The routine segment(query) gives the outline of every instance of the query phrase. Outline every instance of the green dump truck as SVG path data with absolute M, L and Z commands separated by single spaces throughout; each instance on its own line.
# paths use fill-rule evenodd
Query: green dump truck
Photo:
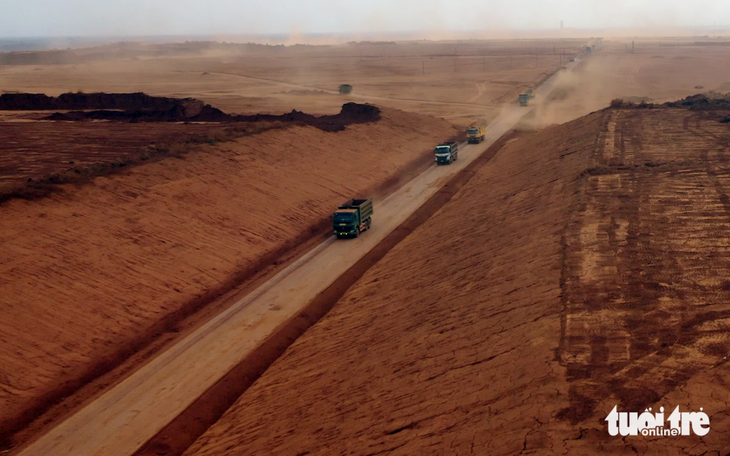
M 450 164 L 458 159 L 458 144 L 455 142 L 448 142 L 437 145 L 434 150 L 435 160 L 437 164 Z
M 360 233 L 370 228 L 371 224 L 371 218 L 373 214 L 373 204 L 372 199 L 353 199 L 338 207 L 340 208 L 332 216 L 334 233 L 338 238 L 353 237 L 358 237 Z
M 468 128 L 466 132 L 467 134 L 467 142 L 471 144 L 477 144 L 485 140 L 486 129 L 486 125 L 480 125 L 478 126 L 472 126 Z
M 523 93 L 519 95 L 519 102 L 520 106 L 528 106 L 529 96 L 529 94 L 527 93 Z

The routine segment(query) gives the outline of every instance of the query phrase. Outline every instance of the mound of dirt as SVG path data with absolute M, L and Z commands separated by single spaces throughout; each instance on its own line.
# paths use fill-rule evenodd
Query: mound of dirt
M 56 98 L 42 94 L 20 93 L 7 93 L 0 95 L 0 110 L 18 110 L 29 111 L 52 110 L 116 110 L 135 111 L 139 110 L 166 111 L 176 108 L 180 109 L 189 117 L 196 116 L 205 105 L 202 101 L 190 98 L 182 99 L 152 96 L 140 92 L 136 93 L 65 93 Z
M 678 108 L 685 108 L 694 111 L 705 111 L 730 110 L 730 94 L 723 94 L 711 91 L 706 93 L 693 95 L 675 102 L 669 102 L 659 105 L 651 103 L 652 99 L 648 97 L 628 97 L 613 99 L 610 107 L 631 108 L 667 107 Z
M 694 111 L 715 110 L 730 110 L 730 94 L 721 94 L 714 92 L 709 92 L 704 94 L 697 94 L 675 102 L 666 103 L 665 106 L 672 107 L 684 107 Z
M 103 120 L 119 122 L 179 122 L 183 121 L 204 122 L 283 122 L 310 125 L 325 131 L 342 131 L 348 124 L 373 122 L 380 118 L 380 109 L 372 105 L 351 103 L 343 105 L 341 112 L 335 115 L 316 116 L 295 110 L 283 115 L 257 114 L 249 115 L 234 115 L 228 114 L 199 100 L 191 98 L 182 99 L 150 96 L 143 93 L 122 94 L 118 93 L 94 93 L 90 94 L 78 93 L 67 93 L 55 98 L 42 94 L 18 93 L 6 93 L 0 96 L 0 110 L 21 110 L 25 111 L 64 110 L 71 111 L 66 113 L 56 112 L 44 120 L 65 121 Z
M 295 110 L 281 116 L 264 114 L 260 114 L 244 116 L 232 116 L 230 120 L 239 122 L 243 121 L 247 122 L 276 121 L 300 123 L 313 126 L 325 131 L 340 131 L 345 129 L 346 125 L 360 123 L 366 123 L 376 121 L 380 118 L 380 109 L 375 106 L 367 104 L 359 104 L 350 102 L 343 105 L 340 113 L 336 115 L 327 115 L 318 117 Z
M 66 113 L 57 112 L 45 118 L 45 120 L 66 121 L 104 120 L 122 122 L 176 122 L 187 121 L 210 122 L 230 122 L 232 117 L 219 110 L 208 105 L 192 103 L 186 104 L 178 104 L 168 109 L 163 110 L 134 109 L 125 111 L 111 110 L 83 111 L 73 111 Z

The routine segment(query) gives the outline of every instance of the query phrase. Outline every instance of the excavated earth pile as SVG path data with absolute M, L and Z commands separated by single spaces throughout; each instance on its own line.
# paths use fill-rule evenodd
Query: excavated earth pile
M 380 118 L 380 109 L 375 106 L 352 103 L 346 103 L 339 114 L 333 115 L 316 116 L 294 110 L 289 113 L 281 115 L 264 114 L 244 115 L 230 115 L 208 105 L 200 106 L 199 109 L 191 110 L 187 104 L 176 105 L 168 110 L 140 110 L 112 111 L 106 110 L 86 112 L 82 111 L 74 111 L 66 113 L 56 113 L 45 118 L 46 120 L 67 121 L 102 120 L 125 122 L 219 122 L 224 123 L 247 122 L 280 122 L 314 126 L 324 131 L 343 131 L 348 124 L 375 122 Z
M 66 93 L 56 97 L 48 96 L 44 94 L 18 93 L 5 93 L 0 96 L 0 110 L 32 111 L 49 110 L 128 110 L 132 111 L 139 110 L 165 111 L 179 106 L 183 107 L 188 106 L 192 108 L 188 115 L 195 115 L 194 109 L 199 109 L 204 105 L 201 101 L 190 98 L 182 99 L 150 96 L 143 93 Z
M 729 126 L 688 109 L 657 107 L 650 109 L 608 109 L 512 142 L 499 151 L 443 209 L 404 240 L 347 292 L 328 315 L 306 333 L 188 450 L 187 455 L 260 454 L 575 454 L 726 454 L 730 451 L 728 405 L 730 333 L 730 203 Z M 604 420 L 615 405 L 621 411 L 642 413 L 646 408 L 707 412 L 712 428 L 705 437 L 611 437 Z
M 199 100 L 191 98 L 180 99 L 150 96 L 143 93 L 120 94 L 94 93 L 67 93 L 54 98 L 43 94 L 11 93 L 0 95 L 0 110 L 26 111 L 63 110 L 71 112 L 58 112 L 46 117 L 45 120 L 68 121 L 103 120 L 119 122 L 263 122 L 280 122 L 310 125 L 325 131 L 343 131 L 348 124 L 375 122 L 380 118 L 380 109 L 373 105 L 350 103 L 343 105 L 341 112 L 335 115 L 314 116 L 296 110 L 282 115 L 257 114 L 251 115 L 230 115 Z

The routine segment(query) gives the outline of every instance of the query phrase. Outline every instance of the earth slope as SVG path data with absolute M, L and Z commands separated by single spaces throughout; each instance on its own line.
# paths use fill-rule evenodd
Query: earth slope
M 577 454 L 727 454 L 728 358 L 730 327 L 728 240 L 730 227 L 728 146 L 730 133 L 721 116 L 667 107 L 651 109 L 610 109 L 522 138 L 505 146 L 451 201 L 368 272 L 325 317 L 294 344 L 187 453 L 195 456 L 231 454 Z M 616 404 L 621 411 L 643 412 L 648 407 L 708 412 L 712 429 L 706 437 L 609 437 L 604 419 Z
M 79 187 L 68 185 L 62 191 L 36 201 L 11 200 L 0 206 L 0 342 L 0 428 L 5 432 L 16 428 L 40 410 L 116 363 L 142 339 L 162 330 L 176 331 L 154 325 L 226 290 L 248 274 L 262 267 L 261 260 L 323 229 L 333 208 L 355 195 L 369 195 L 403 171 L 431 161 L 433 145 L 457 133 L 449 122 L 386 108 L 380 121 L 349 126 L 344 132 L 330 133 L 309 126 L 273 130 L 214 145 L 204 145 L 185 155 L 142 165 Z

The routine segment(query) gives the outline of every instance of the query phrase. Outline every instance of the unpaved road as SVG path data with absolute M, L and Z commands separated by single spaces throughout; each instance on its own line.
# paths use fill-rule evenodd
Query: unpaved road
M 479 145 L 463 146 L 457 162 L 450 166 L 434 166 L 381 202 L 376 203 L 373 228 L 357 240 L 347 241 L 328 240 L 287 268 L 257 290 L 193 333 L 27 447 L 19 454 L 26 455 L 88 455 L 125 456 L 133 453 L 255 349 L 282 324 L 297 314 L 303 307 L 375 246 L 414 212 L 453 176 L 474 160 L 502 135 L 514 126 L 527 111 L 512 105 L 503 111 L 499 118 L 488 127 L 485 142 Z M 552 80 L 548 80 L 536 93 L 544 96 L 552 87 Z

